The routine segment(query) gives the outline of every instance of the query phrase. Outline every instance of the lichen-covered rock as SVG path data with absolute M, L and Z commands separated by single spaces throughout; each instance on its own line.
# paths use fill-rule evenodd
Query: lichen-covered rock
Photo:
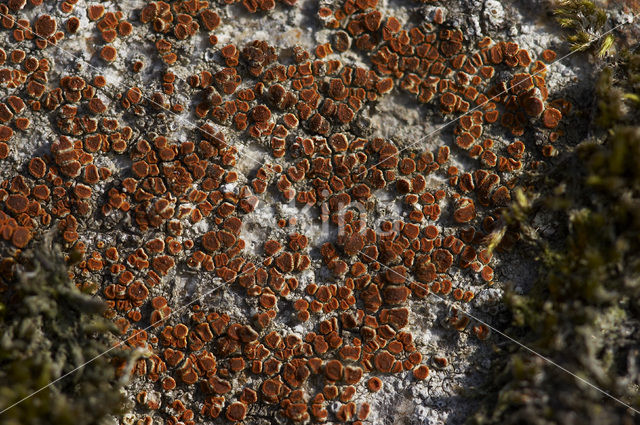
M 592 106 L 593 64 L 578 53 L 566 59 L 561 29 L 543 0 L 524 3 L 477 0 L 419 1 L 342 0 L 338 1 L 252 0 L 114 2 L 14 0 L 0 4 L 0 213 L 0 255 L 6 264 L 27 261 L 24 253 L 53 231 L 65 255 L 74 259 L 67 273 L 73 284 L 107 304 L 102 316 L 116 325 L 127 348 L 148 354 L 131 365 L 124 395 L 132 407 L 121 423 L 243 423 L 356 422 L 459 423 L 477 407 L 474 390 L 489 379 L 499 333 L 491 331 L 507 323 L 501 296 L 513 284 L 521 295 L 530 289 L 536 272 L 531 254 L 517 242 L 523 236 L 505 215 L 523 187 L 536 189 L 532 174 L 556 169 L 588 131 L 583 110 Z M 589 44 L 631 15 L 622 8 L 604 26 L 598 23 L 599 10 L 585 1 L 568 3 L 583 15 L 570 22 L 590 36 Z M 534 226 L 553 230 L 546 216 Z

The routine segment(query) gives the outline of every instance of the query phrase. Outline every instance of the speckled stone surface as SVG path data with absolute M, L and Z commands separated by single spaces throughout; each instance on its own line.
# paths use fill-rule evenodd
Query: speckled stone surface
M 144 349 L 148 356 L 138 361 L 126 391 L 133 410 L 120 423 L 229 423 L 264 424 L 302 422 L 394 424 L 458 424 L 478 407 L 474 391 L 488 380 L 494 344 L 506 343 L 464 312 L 498 327 L 504 324 L 500 299 L 506 287 L 525 293 L 536 276 L 532 260 L 498 218 L 526 172 L 552 166 L 557 153 L 576 143 L 585 130 L 572 125 L 580 111 L 589 64 L 584 57 L 569 56 L 544 2 L 368 0 L 324 2 L 259 0 L 143 2 L 43 2 L 10 0 L 2 3 L 0 113 L 0 253 L 8 258 L 53 231 L 65 253 L 83 252 L 83 261 L 72 269 L 75 284 L 109 303 L 108 317 L 120 327 L 130 346 Z M 370 391 L 369 379 L 381 378 L 382 390 Z M 502 244 L 492 254 L 487 247 L 501 235 Z

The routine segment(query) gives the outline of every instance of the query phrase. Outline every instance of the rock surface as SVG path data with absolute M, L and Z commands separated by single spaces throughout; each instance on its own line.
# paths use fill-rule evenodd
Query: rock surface
M 517 236 L 499 218 L 526 172 L 552 166 L 558 153 L 579 142 L 587 129 L 576 124 L 592 69 L 583 56 L 568 55 L 553 21 L 527 2 L 370 0 L 324 2 L 285 0 L 126 2 L 12 2 L 0 6 L 2 14 L 0 84 L 0 224 L 2 257 L 13 256 L 54 228 L 65 253 L 83 257 L 71 274 L 77 286 L 108 302 L 106 317 L 116 322 L 129 346 L 146 349 L 149 357 L 138 361 L 126 391 L 132 407 L 121 423 L 284 423 L 308 421 L 421 424 L 460 423 L 479 407 L 474 392 L 490 378 L 494 344 L 505 344 L 482 323 L 500 327 L 505 323 L 501 298 L 506 287 L 525 294 L 537 275 L 532 257 L 516 245 Z M 371 392 L 369 382 L 380 377 L 383 389 Z

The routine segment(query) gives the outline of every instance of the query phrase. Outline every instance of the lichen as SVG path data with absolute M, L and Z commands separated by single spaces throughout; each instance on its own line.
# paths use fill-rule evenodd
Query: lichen
M 494 323 L 490 314 L 515 267 L 527 268 L 524 255 L 513 265 L 504 259 L 520 237 L 533 243 L 546 267 L 559 267 L 563 252 L 540 236 L 530 218 L 543 210 L 565 219 L 561 206 L 572 200 L 564 191 L 536 195 L 515 187 L 555 185 L 573 151 L 571 143 L 582 111 L 575 112 L 573 81 L 584 73 L 559 62 L 555 40 L 519 2 L 346 0 L 333 2 L 254 0 L 115 2 L 13 0 L 0 4 L 0 90 L 7 90 L 0 104 L 0 253 L 8 271 L 12 261 L 29 264 L 24 249 L 35 246 L 51 231 L 60 243 L 72 284 L 107 305 L 100 314 L 116 326 L 126 347 L 148 354 L 121 367 L 131 408 L 122 423 L 265 423 L 267 415 L 280 422 L 391 422 L 395 412 L 417 411 L 408 421 L 425 421 L 420 409 L 430 407 L 436 417 L 454 422 L 472 409 L 457 396 L 467 392 L 467 382 L 487 376 L 487 355 L 500 336 L 470 314 Z M 561 16 L 577 52 L 597 43 L 607 27 L 600 11 L 587 2 L 564 2 L 580 14 Z M 548 328 L 554 324 L 530 318 L 543 307 L 525 298 L 509 297 L 520 327 Z M 565 233 L 601 222 L 584 203 L 567 214 Z M 620 95 L 625 106 L 635 100 L 627 88 Z M 619 323 L 623 315 L 611 313 L 603 323 Z M 79 364 L 65 357 L 61 371 Z M 597 290 L 585 302 L 602 303 Z M 518 375 L 527 376 L 528 366 L 518 366 Z M 59 383 L 81 376 L 82 368 Z M 518 15 L 526 21 L 511 26 Z M 627 116 L 614 109 L 611 117 Z

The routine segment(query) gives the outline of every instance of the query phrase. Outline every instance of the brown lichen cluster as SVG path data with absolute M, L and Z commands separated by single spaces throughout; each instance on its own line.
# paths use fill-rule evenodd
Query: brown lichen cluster
M 44 155 L 34 155 L 0 186 L 0 233 L 9 248 L 22 249 L 47 228 L 57 227 L 66 251 L 83 255 L 72 276 L 80 287 L 108 301 L 107 317 L 114 320 L 132 347 L 144 347 L 154 354 L 138 361 L 133 373 L 149 383 L 135 398 L 141 423 L 197 423 L 220 417 L 236 423 L 250 417 L 254 405 L 269 406 L 292 421 L 361 422 L 369 416 L 370 404 L 356 401 L 358 391 L 380 391 L 385 375 L 410 372 L 417 381 L 429 376 L 428 356 L 433 367 L 446 367 L 448 359 L 420 352 L 407 328 L 412 319 L 408 299 L 429 300 L 430 294 L 469 304 L 475 293 L 450 277 L 454 269 L 477 275 L 489 285 L 493 283 L 492 251 L 486 240 L 499 225 L 499 210 L 508 204 L 520 169 L 538 166 L 541 158 L 553 155 L 560 121 L 571 109 L 564 99 L 551 99 L 544 79 L 556 54 L 546 50 L 539 61 L 515 43 L 485 39 L 470 44 L 460 29 L 450 27 L 437 9 L 432 22 L 413 27 L 377 9 L 377 0 L 346 0 L 335 11 L 321 6 L 317 16 L 333 33 L 331 41 L 309 52 L 301 48 L 283 49 L 261 40 L 217 47 L 222 8 L 235 1 L 212 3 L 196 0 L 149 3 L 137 10 L 109 11 L 100 3 L 79 11 L 70 0 L 61 3 L 55 18 L 43 12 L 31 21 L 19 16 L 43 8 L 42 1 L 11 0 L 0 6 L 2 25 L 13 45 L 0 49 L 0 84 L 15 91 L 0 102 L 0 158 L 6 159 L 15 148 L 12 143 L 29 134 L 29 114 L 49 117 L 55 137 Z M 449 119 L 458 118 L 452 137 L 435 150 L 401 149 L 393 141 L 355 134 L 355 121 L 365 106 L 401 91 L 414 96 L 417 108 L 433 108 Z M 105 69 L 121 61 L 134 78 L 147 64 L 137 59 L 129 63 L 115 43 L 139 31 L 147 33 L 164 68 L 151 81 L 131 88 L 112 84 L 92 65 L 89 75 L 58 75 L 50 70 L 56 44 L 72 34 L 97 32 L 95 55 Z M 317 246 L 296 228 L 296 218 L 275 217 L 286 239 L 264 240 L 261 253 L 250 253 L 242 237 L 243 220 L 264 201 L 294 204 L 317 215 L 316 221 L 340 230 L 335 240 Z M 173 316 L 183 300 L 169 301 L 169 288 L 177 270 L 191 270 L 220 279 L 224 291 L 238 291 L 258 312 L 252 317 L 234 317 L 202 302 Z M 202 35 L 217 52 L 214 62 L 180 80 L 172 66 L 189 66 L 184 41 Z M 186 110 L 192 123 L 191 140 L 178 142 L 167 129 L 139 127 L 139 118 L 169 119 Z M 267 160 L 247 176 L 237 171 L 238 158 L 244 156 L 228 135 L 265 146 Z M 376 191 L 388 190 L 402 201 L 404 219 L 375 221 Z M 278 330 L 273 320 L 292 311 L 299 322 L 312 322 L 314 331 L 301 335 Z M 300 274 L 313 266 L 312 248 L 320 249 L 318 272 L 326 268 L 333 278 L 301 286 Z M 295 1 L 242 1 L 250 13 L 295 6 Z M 517 139 L 532 127 L 547 134 L 549 142 L 538 151 Z M 340 53 L 355 49 L 369 60 L 368 68 L 343 63 Z M 454 309 L 446 323 L 459 332 L 466 331 L 471 320 Z M 483 136 L 491 125 L 507 131 L 508 144 Z M 138 235 L 135 243 L 120 243 L 118 221 Z M 100 157 L 120 158 L 124 168 L 114 169 L 101 165 Z M 472 158 L 475 170 L 455 166 L 454 158 Z M 488 337 L 486 325 L 469 327 L 480 341 Z M 109 232 L 108 242 L 87 243 L 95 232 Z M 191 105 L 177 101 L 178 88 L 192 99 Z M 497 81 L 497 71 L 511 72 L 508 81 Z M 88 16 L 89 25 L 82 29 L 78 15 Z M 341 404 L 334 412 L 327 405 L 335 400 Z M 507 234 L 502 245 L 514 243 Z

